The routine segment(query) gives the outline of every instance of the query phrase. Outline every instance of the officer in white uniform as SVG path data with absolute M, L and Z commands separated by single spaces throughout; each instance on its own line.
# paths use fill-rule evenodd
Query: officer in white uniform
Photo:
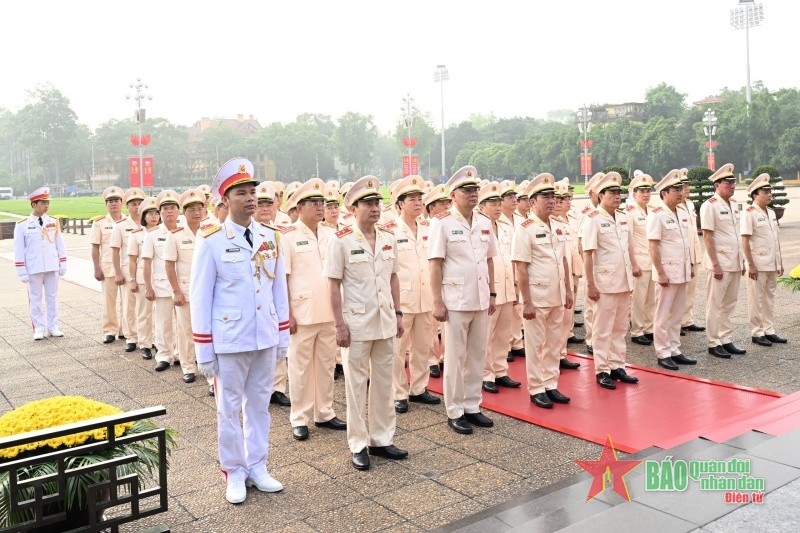
M 245 158 L 234 158 L 224 164 L 214 178 L 212 190 L 228 207 L 228 215 L 224 223 L 207 229 L 200 233 L 193 258 L 190 286 L 190 301 L 193 337 L 199 370 L 205 375 L 215 378 L 220 466 L 227 478 L 226 499 L 231 503 L 242 503 L 246 497 L 246 485 L 265 492 L 279 492 L 283 485 L 270 476 L 266 466 L 271 418 L 268 410 L 276 359 L 285 359 L 289 341 L 288 298 L 280 239 L 275 230 L 251 219 L 257 205 L 253 164 Z
M 14 228 L 14 249 L 16 273 L 20 280 L 28 285 L 30 313 L 34 331 L 34 341 L 43 339 L 46 331 L 52 337 L 63 337 L 58 325 L 58 311 L 57 300 L 58 278 L 66 273 L 66 254 L 59 221 L 47 215 L 50 202 L 50 192 L 48 186 L 34 190 L 28 197 L 32 208 L 31 215 L 19 221 Z M 46 308 L 46 318 L 41 306 L 43 295 Z
M 746 209 L 741 219 L 741 232 L 744 255 L 747 261 L 748 278 L 747 283 L 748 311 L 752 342 L 762 346 L 770 346 L 774 343 L 785 344 L 787 339 L 780 337 L 774 327 L 774 301 L 777 277 L 783 275 L 783 266 L 778 226 L 775 214 L 769 206 L 772 200 L 772 193 L 769 174 L 763 173 L 756 177 L 748 187 L 747 191 L 754 203 Z
M 578 215 L 577 220 L 577 225 L 578 247 L 582 260 L 583 258 L 583 246 L 582 239 L 584 223 L 588 215 L 596 211 L 599 204 L 599 199 L 595 187 L 606 176 L 601 171 L 593 175 L 586 184 L 584 189 L 585 193 L 589 195 L 590 203 L 583 208 Z M 592 341 L 593 335 L 594 310 L 596 306 L 596 302 L 586 296 L 587 292 L 587 278 L 585 274 L 585 264 L 584 267 L 584 298 L 583 307 L 585 338 L 587 353 L 593 355 L 593 343 Z
M 128 277 L 128 257 L 126 253 L 128 243 L 131 233 L 140 227 L 139 206 L 146 196 L 140 188 L 132 188 L 125 191 L 123 200 L 129 215 L 122 221 L 115 225 L 111 235 L 110 242 L 115 279 L 115 283 L 122 288 L 120 293 L 121 299 L 121 314 L 120 318 L 123 334 L 126 340 L 125 352 L 131 352 L 135 350 L 138 342 L 138 334 L 136 324 L 136 304 L 135 295 L 126 288 L 130 281 Z
M 425 219 L 429 221 L 438 214 L 447 211 L 451 208 L 452 201 L 449 195 L 449 190 L 446 185 L 441 184 L 432 187 L 423 195 L 422 199 L 425 210 Z M 434 320 L 434 331 L 431 345 L 429 363 L 429 373 L 430 377 L 437 378 L 441 377 L 441 366 L 443 355 L 443 331 L 441 323 Z

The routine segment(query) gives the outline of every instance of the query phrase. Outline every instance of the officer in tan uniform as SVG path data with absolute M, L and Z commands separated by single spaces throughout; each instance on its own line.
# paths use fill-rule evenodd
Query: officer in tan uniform
M 289 314 L 290 340 L 288 356 L 288 374 L 291 385 L 291 408 L 290 417 L 293 438 L 304 441 L 309 437 L 308 426 L 313 421 L 315 426 L 344 431 L 348 425 L 337 417 L 333 407 L 333 377 L 336 349 L 336 336 L 333 313 L 328 292 L 328 282 L 323 272 L 329 241 L 335 238 L 335 230 L 321 223 L 325 204 L 323 184 L 321 179 L 313 178 L 302 185 L 290 198 L 287 205 L 297 209 L 299 217 L 295 224 L 280 229 L 284 253 L 289 299 Z
M 355 221 L 355 216 L 348 210 L 343 201 L 340 207 L 340 215 L 338 219 L 339 225 L 343 227 L 348 227 L 353 225 Z M 353 184 L 353 182 L 346 182 L 339 188 L 339 193 L 342 198 L 343 199 L 349 191 Z
M 292 185 L 292 189 L 287 191 L 287 187 L 280 181 L 273 181 L 271 184 L 275 191 L 275 200 L 274 198 L 275 207 L 274 224 L 277 226 L 287 226 L 291 225 L 292 221 L 288 214 L 281 209 L 284 199 L 288 196 L 296 189 Z
M 403 336 L 395 343 L 396 351 L 394 360 L 393 379 L 395 412 L 407 413 L 409 401 L 426 404 L 440 404 L 441 400 L 427 391 L 431 342 L 434 329 L 434 321 L 432 315 L 432 299 L 427 254 L 429 221 L 419 218 L 423 210 L 422 192 L 423 178 L 417 175 L 410 175 L 398 182 L 392 194 L 391 201 L 400 214 L 388 225 L 382 226 L 394 234 L 397 245 L 396 251 L 398 267 L 397 273 L 400 291 L 400 310 L 403 314 Z M 406 356 L 408 352 L 408 376 L 406 372 Z
M 752 342 L 762 346 L 770 346 L 774 343 L 786 344 L 787 340 L 776 334 L 773 316 L 776 278 L 784 273 L 777 220 L 774 211 L 768 207 L 772 200 L 772 191 L 769 174 L 762 173 L 748 186 L 747 191 L 753 201 L 752 205 L 747 208 L 741 219 L 742 246 L 747 263 L 748 278 L 747 283 L 748 311 Z
M 577 223 L 578 246 L 582 259 L 583 257 L 583 248 L 582 244 L 583 226 L 588 215 L 596 210 L 599 204 L 599 198 L 595 188 L 598 183 L 604 178 L 605 174 L 599 171 L 593 175 L 586 184 L 584 190 L 588 196 L 589 194 L 590 204 L 584 207 L 579 213 Z M 586 296 L 587 292 L 587 285 L 588 280 L 585 274 L 585 263 L 584 266 L 584 298 L 583 307 L 585 338 L 587 353 L 593 355 L 593 346 L 592 339 L 594 312 L 596 305 L 594 301 Z
M 650 175 L 641 173 L 632 179 L 629 185 L 629 191 L 632 191 L 633 202 L 625 208 L 628 224 L 632 231 L 634 253 L 636 261 L 642 271 L 642 275 L 634 279 L 630 317 L 631 327 L 631 341 L 637 344 L 648 346 L 653 343 L 653 326 L 655 307 L 655 283 L 652 269 L 647 232 L 647 217 L 651 208 L 649 204 L 654 181 Z
M 494 273 L 493 258 L 498 255 L 496 239 L 489 220 L 473 211 L 478 203 L 478 180 L 476 167 L 466 166 L 458 170 L 447 183 L 454 206 L 448 211 L 440 213 L 431 221 L 428 254 L 435 319 L 444 323 L 445 350 L 444 357 L 444 397 L 449 426 L 457 433 L 468 434 L 473 432 L 473 426 L 492 427 L 494 422 L 480 412 L 481 392 L 489 318 L 495 312 Z
M 135 350 L 138 342 L 138 334 L 136 326 L 136 310 L 135 295 L 125 288 L 131 279 L 127 277 L 129 269 L 128 265 L 127 246 L 131 233 L 140 227 L 140 221 L 139 206 L 146 196 L 140 188 L 132 188 L 125 191 L 123 200 L 128 211 L 129 216 L 119 223 L 115 225 L 111 235 L 110 244 L 115 275 L 115 283 L 122 288 L 121 293 L 122 308 L 121 319 L 123 335 L 126 339 L 126 352 L 131 352 Z
M 130 291 L 135 296 L 136 308 L 138 342 L 143 359 L 151 359 L 153 344 L 153 315 L 154 307 L 153 302 L 148 300 L 145 295 L 144 262 L 141 256 L 146 235 L 156 229 L 160 223 L 160 216 L 154 198 L 148 196 L 139 206 L 141 227 L 132 231 L 128 242 L 126 254 L 128 258 L 130 283 Z
M 573 302 L 577 302 L 579 284 L 584 274 L 584 267 L 582 255 L 579 244 L 580 237 L 579 228 L 579 214 L 572 204 L 574 196 L 574 189 L 569 182 L 569 178 L 564 178 L 559 182 L 566 191 L 563 197 L 563 215 L 569 227 L 572 253 L 572 259 L 571 263 L 572 273 Z M 574 316 L 583 312 L 575 309 L 570 318 L 570 325 L 567 340 L 567 344 L 585 344 L 585 338 L 578 337 L 573 333 L 576 326 L 585 326 L 584 322 L 578 322 Z M 563 356 L 560 363 L 560 369 L 577 369 L 581 363 L 569 361 Z
M 501 219 L 510 224 L 514 231 L 523 220 L 523 217 L 515 213 L 519 203 L 516 190 L 517 186 L 512 180 L 506 180 L 501 183 Z M 515 357 L 524 357 L 525 353 L 522 335 L 522 319 L 521 306 L 518 305 L 519 299 L 519 294 L 515 283 L 515 302 L 512 309 L 511 330 L 512 334 L 507 355 L 507 362 L 512 362 Z
M 583 222 L 581 243 L 583 250 L 587 291 L 585 296 L 595 304 L 592 320 L 592 336 L 596 377 L 598 383 L 602 388 L 616 389 L 615 380 L 627 383 L 638 383 L 638 378 L 628 375 L 625 370 L 626 343 L 625 338 L 630 312 L 630 297 L 634 284 L 634 278 L 642 275 L 633 253 L 633 243 L 627 217 L 618 210 L 621 202 L 621 176 L 613 171 L 604 175 L 593 188 L 599 199 L 599 207 L 587 215 Z
M 691 185 L 688 176 L 688 169 L 684 168 L 681 171 L 681 180 L 683 187 L 682 200 L 678 207 L 686 209 L 690 219 L 690 224 L 694 231 L 690 232 L 690 252 L 693 275 L 687 286 L 687 294 L 685 308 L 682 319 L 681 331 L 700 332 L 705 331 L 705 327 L 696 324 L 694 320 L 694 306 L 696 299 L 696 290 L 698 278 L 704 255 L 704 246 L 702 238 L 699 234 L 698 215 L 694 202 L 690 199 Z
M 555 193 L 555 207 L 550 218 L 552 227 L 557 241 L 564 246 L 564 254 L 570 274 L 569 279 L 572 290 L 572 300 L 574 305 L 576 291 L 574 287 L 578 279 L 575 275 L 576 269 L 574 263 L 577 252 L 577 236 L 574 234 L 567 215 L 571 205 L 571 193 L 568 177 L 560 181 L 556 181 L 554 185 Z M 575 315 L 571 310 L 566 310 L 563 314 L 563 318 L 561 336 L 559 369 L 576 369 L 580 367 L 580 363 L 566 359 L 568 344 L 578 344 L 583 343 L 583 339 L 578 338 L 574 335 Z
M 399 309 L 399 284 L 397 275 L 396 242 L 392 234 L 377 228 L 381 207 L 380 180 L 373 176 L 365 176 L 356 181 L 345 196 L 345 203 L 354 215 L 356 221 L 353 226 L 339 231 L 329 243 L 324 273 L 329 279 L 329 293 L 334 316 L 337 345 L 350 348 L 343 354 L 347 408 L 347 433 L 352 465 L 359 470 L 368 470 L 370 465 L 368 453 L 394 460 L 407 458 L 408 452 L 393 445 L 396 421 L 393 399 L 392 381 L 395 338 L 403 335 L 403 314 Z
M 341 230 L 338 220 L 340 216 L 340 205 L 338 187 L 326 186 L 323 191 L 325 202 L 323 221 L 324 225 L 336 231 Z
M 433 187 L 423 195 L 422 199 L 425 209 L 425 213 L 426 219 L 430 221 L 435 216 L 450 209 L 452 201 L 449 195 L 449 190 L 445 184 L 440 184 Z M 441 377 L 441 366 L 443 355 L 443 341 L 442 336 L 443 332 L 441 322 L 434 320 L 434 333 L 431 344 L 429 364 L 429 373 L 430 377 L 437 378 Z
M 739 211 L 731 201 L 735 191 L 736 178 L 733 173 L 734 168 L 732 164 L 724 164 L 708 178 L 714 185 L 715 194 L 701 205 L 700 216 L 705 246 L 705 264 L 707 275 L 706 330 L 709 354 L 722 358 L 745 354 L 747 350 L 739 349 L 733 344 L 731 318 L 736 306 L 740 280 L 745 272 L 740 236 Z
M 486 349 L 484 374 L 482 387 L 485 392 L 498 393 L 498 386 L 517 388 L 522 384 L 508 376 L 508 362 L 509 348 L 513 335 L 512 327 L 514 323 L 516 295 L 511 250 L 514 233 L 513 222 L 508 222 L 502 217 L 501 204 L 501 185 L 495 182 L 490 182 L 479 189 L 479 209 L 481 214 L 489 219 L 497 242 L 499 254 L 493 259 L 494 276 L 495 312 L 489 319 L 489 331 Z
M 691 244 L 690 233 L 697 230 L 691 226 L 689 214 L 680 207 L 683 187 L 679 170 L 672 170 L 656 185 L 656 190 L 660 196 L 660 205 L 651 209 L 647 217 L 647 235 L 652 268 L 652 276 L 657 282 L 655 290 L 654 341 L 659 366 L 671 370 L 678 370 L 678 365 L 695 365 L 696 361 L 681 354 L 680 329 L 682 315 L 674 310 L 684 309 L 687 285 L 692 276 L 690 248 Z
M 122 201 L 124 194 L 122 189 L 114 185 L 105 189 L 102 194 L 108 213 L 94 218 L 90 232 L 90 242 L 92 246 L 92 259 L 94 267 L 94 278 L 101 282 L 103 295 L 102 329 L 104 336 L 103 344 L 112 343 L 117 335 L 122 336 L 117 313 L 117 307 L 119 288 L 115 281 L 112 251 L 110 245 L 111 237 L 115 224 L 121 222 L 126 218 L 122 212 Z
M 526 345 L 526 370 L 530 399 L 537 407 L 552 408 L 554 403 L 568 403 L 571 399 L 558 390 L 559 364 L 563 335 L 563 314 L 571 312 L 572 302 L 571 272 L 565 255 L 567 251 L 561 224 L 550 219 L 555 205 L 555 179 L 550 173 L 542 173 L 531 180 L 526 191 L 531 207 L 528 220 L 523 222 L 514 237 L 512 256 L 522 299 L 524 326 Z

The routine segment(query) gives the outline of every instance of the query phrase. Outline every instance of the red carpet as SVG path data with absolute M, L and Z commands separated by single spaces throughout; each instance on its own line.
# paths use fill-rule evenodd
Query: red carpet
M 580 369 L 561 371 L 558 389 L 572 399 L 569 405 L 556 404 L 553 409 L 542 409 L 532 404 L 526 387 L 525 358 L 518 358 L 510 364 L 509 375 L 523 385 L 518 389 L 500 388 L 499 394 L 483 393 L 483 408 L 603 445 L 609 434 L 617 449 L 631 453 L 653 446 L 668 448 L 699 436 L 720 442 L 755 428 L 774 435 L 800 426 L 800 394 L 781 398 L 780 394 L 643 367 L 628 366 L 629 373 L 641 379 L 638 385 L 628 385 L 617 382 L 617 390 L 607 390 L 597 386 L 591 357 L 570 353 L 571 359 L 581 362 Z M 442 380 L 430 378 L 429 390 L 442 394 Z

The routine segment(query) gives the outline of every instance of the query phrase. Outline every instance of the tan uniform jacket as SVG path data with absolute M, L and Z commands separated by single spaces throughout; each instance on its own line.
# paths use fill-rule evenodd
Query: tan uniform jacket
M 704 255 L 704 248 L 702 236 L 698 234 L 698 223 L 697 225 L 698 215 L 695 206 L 692 200 L 686 199 L 677 207 L 685 209 L 689 216 L 691 229 L 694 230 L 690 233 L 691 243 L 691 249 L 690 247 L 692 265 L 696 265 L 702 262 Z
M 428 251 L 428 231 L 431 224 L 425 220 L 416 220 L 416 233 L 403 221 L 402 217 L 398 217 L 389 226 L 396 239 L 397 246 L 398 274 L 400 289 L 400 310 L 406 313 L 414 314 L 432 311 L 433 306 L 427 255 Z
M 171 234 L 163 224 L 159 224 L 152 232 L 147 232 L 140 256 L 144 259 L 151 258 L 151 269 L 152 287 L 156 296 L 161 298 L 172 297 L 172 289 L 167 278 L 165 267 L 165 253 L 168 237 Z
M 692 231 L 696 231 L 691 225 L 689 216 L 685 209 L 677 208 L 675 214 L 667 206 L 659 206 L 651 209 L 647 217 L 647 239 L 659 242 L 659 250 L 664 271 L 670 283 L 688 283 L 691 279 L 691 256 L 690 235 Z M 657 270 L 653 267 L 652 276 L 653 280 L 658 281 L 659 277 Z
M 335 231 L 328 225 L 318 224 L 316 234 L 299 219 L 294 225 L 281 229 L 285 268 L 288 279 L 290 308 L 293 316 L 298 325 L 309 325 L 333 322 L 334 318 L 328 294 L 328 280 L 323 274 L 330 241 L 335 238 Z
M 733 201 L 729 204 L 716 194 L 701 204 L 700 215 L 702 229 L 713 231 L 713 240 L 719 264 L 723 272 L 734 272 L 743 270 L 744 260 L 741 246 L 740 229 L 740 214 Z M 713 265 L 710 257 L 706 253 L 704 266 L 709 270 L 713 270 Z
M 571 209 L 567 214 L 567 218 L 571 232 L 570 237 L 572 244 L 572 275 L 578 277 L 582 277 L 584 273 L 584 267 L 583 258 L 581 253 L 581 249 L 579 245 L 579 216 Z
M 185 298 L 188 300 L 189 296 L 191 273 L 191 264 L 195 246 L 196 236 L 188 226 L 183 226 L 168 234 L 166 245 L 164 251 L 164 259 L 167 261 L 175 261 L 179 287 Z
M 582 238 L 582 247 L 584 251 L 596 251 L 594 259 L 594 275 L 595 285 L 600 293 L 619 293 L 632 291 L 634 285 L 631 260 L 629 256 L 629 248 L 631 240 L 629 223 L 626 216 L 616 210 L 613 215 L 599 207 L 594 211 L 590 212 L 583 221 Z
M 137 264 L 136 269 L 136 283 L 141 285 L 145 284 L 143 266 L 143 259 L 141 255 L 146 237 L 149 232 L 144 228 L 140 227 L 140 228 L 131 232 L 131 237 L 128 241 L 127 250 L 126 254 L 130 260 L 131 257 L 136 257 Z M 144 292 L 144 285 L 139 289 Z
M 552 223 L 548 225 L 531 212 L 530 218 L 524 222 L 515 234 L 512 249 L 512 260 L 527 263 L 527 269 L 532 302 L 535 307 L 555 307 L 564 305 L 566 301 L 566 289 L 564 271 L 565 236 L 559 224 Z M 559 229 L 563 234 L 558 234 Z
M 512 259 L 512 244 L 515 231 L 513 225 L 506 222 L 500 218 L 497 223 L 497 242 L 499 255 L 493 258 L 494 278 L 494 286 L 493 291 L 497 295 L 495 301 L 496 305 L 499 305 L 516 301 L 516 295 Z
M 93 221 L 90 231 L 90 243 L 93 245 L 100 245 L 100 267 L 105 277 L 113 277 L 115 274 L 113 266 L 113 259 L 110 244 L 113 231 L 116 224 L 110 214 L 106 215 Z M 119 223 L 123 223 L 129 217 L 123 216 Z
M 750 242 L 751 252 L 757 271 L 775 272 L 783 269 L 782 256 L 780 247 L 778 226 L 775 212 L 769 208 L 765 211 L 755 205 L 751 205 L 745 211 L 741 219 L 740 235 L 751 235 Z
M 649 252 L 649 245 L 647 231 L 647 225 L 648 211 L 653 208 L 642 209 L 637 203 L 633 205 L 628 205 L 625 210 L 629 225 L 632 229 L 633 246 L 635 258 L 638 265 L 642 271 L 647 271 L 652 269 L 652 263 Z
M 119 249 L 120 257 L 120 265 L 122 274 L 126 277 L 128 276 L 128 268 L 129 260 L 126 252 L 129 239 L 133 231 L 140 227 L 129 215 L 125 219 L 115 225 L 112 231 L 109 243 L 111 248 L 115 248 Z M 113 255 L 112 257 L 112 265 L 113 263 Z

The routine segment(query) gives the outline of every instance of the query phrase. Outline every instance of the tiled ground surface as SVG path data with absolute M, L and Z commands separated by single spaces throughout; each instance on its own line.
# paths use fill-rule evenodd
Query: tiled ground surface
M 156 375 L 152 362 L 142 360 L 137 353 L 126 354 L 120 341 L 109 346 L 99 343 L 100 294 L 63 282 L 60 294 L 63 338 L 32 342 L 25 292 L 13 273 L 12 263 L 0 258 L 0 282 L 4 297 L 0 301 L 0 412 L 52 394 L 82 394 L 128 409 L 164 404 L 168 413 L 159 423 L 180 431 L 169 477 L 170 511 L 136 526 L 164 521 L 176 532 L 203 531 L 417 531 L 439 527 L 579 472 L 573 460 L 599 457 L 600 446 L 493 413 L 495 427 L 464 438 L 447 429 L 443 406 L 426 407 L 413 404 L 408 414 L 398 416 L 397 445 L 411 451 L 408 461 L 393 463 L 378 458 L 369 472 L 358 472 L 351 468 L 344 433 L 311 428 L 311 438 L 303 443 L 292 440 L 287 408 L 274 408 L 269 469 L 287 487 L 283 493 L 270 495 L 250 491 L 246 503 L 235 508 L 224 501 L 222 481 L 217 469 L 214 407 L 203 383 L 185 385 L 177 368 Z M 735 319 L 736 342 L 749 353 L 725 362 L 704 355 L 705 335 L 695 333 L 684 337 L 685 354 L 699 357 L 699 365 L 682 371 L 698 376 L 787 393 L 800 389 L 800 329 L 795 296 L 780 288 L 775 312 L 781 333 L 790 338 L 790 345 L 765 349 L 750 344 L 746 326 L 746 298 L 743 283 Z M 800 222 L 791 221 L 783 226 L 783 246 L 787 267 L 800 263 Z M 630 344 L 629 363 L 656 366 L 652 349 Z M 69 254 L 86 257 L 86 238 L 68 236 Z M 343 382 L 336 382 L 335 407 L 339 417 L 345 418 Z M 0 253 L 11 250 L 11 241 L 0 241 Z M 703 323 L 703 303 L 698 300 L 697 321 Z M 705 283 L 701 278 L 698 290 L 703 295 Z

